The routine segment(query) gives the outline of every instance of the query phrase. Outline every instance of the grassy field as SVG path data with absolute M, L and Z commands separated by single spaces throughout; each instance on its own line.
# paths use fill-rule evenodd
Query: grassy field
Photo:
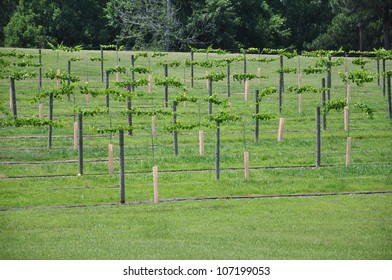
M 151 116 L 133 115 L 134 135 L 125 137 L 125 159 L 126 205 L 120 205 L 118 134 L 99 134 L 95 129 L 127 125 L 126 102 L 110 98 L 110 114 L 83 118 L 84 136 L 84 176 L 78 176 L 78 150 L 73 148 L 75 109 L 105 108 L 105 95 L 88 100 L 76 89 L 68 102 L 67 96 L 54 100 L 54 121 L 63 123 L 63 127 L 53 128 L 53 148 L 48 149 L 48 127 L 0 127 L 0 189 L 1 259 L 391 259 L 392 249 L 391 207 L 392 197 L 392 122 L 388 118 L 388 102 L 376 80 L 361 87 L 351 84 L 350 131 L 344 131 L 343 111 L 332 111 L 326 116 L 327 129 L 321 131 L 321 167 L 315 168 L 316 131 L 315 108 L 321 105 L 321 93 L 303 93 L 303 113 L 298 113 L 298 96 L 287 89 L 297 84 L 297 74 L 285 74 L 285 89 L 282 112 L 278 112 L 278 94 L 265 96 L 260 103 L 260 112 L 272 114 L 275 118 L 260 122 L 260 141 L 254 142 L 254 91 L 279 84 L 279 60 L 260 64 L 251 59 L 258 59 L 259 55 L 247 55 L 247 73 L 258 73 L 258 66 L 268 78 L 251 80 L 249 101 L 244 99 L 244 84 L 231 79 L 231 98 L 227 98 L 227 79 L 213 83 L 213 93 L 226 102 L 226 106 L 213 105 L 213 114 L 221 111 L 236 114 L 241 121 L 221 123 L 221 180 L 215 180 L 215 127 L 204 127 L 205 154 L 199 155 L 198 128 L 178 132 L 179 154 L 174 156 L 172 134 L 165 128 L 172 123 L 172 116 L 157 115 L 157 136 L 151 135 Z M 205 80 L 196 79 L 190 88 L 190 69 L 183 62 L 191 57 L 189 53 L 172 53 L 167 56 L 153 58 L 149 52 L 149 57 L 138 57 L 134 65 L 147 67 L 154 77 L 164 78 L 163 63 L 181 62 L 181 66 L 169 68 L 169 76 L 179 78 L 187 88 L 187 96 L 197 97 L 198 102 L 179 103 L 177 107 L 177 121 L 185 125 L 208 122 L 208 103 L 203 100 L 208 94 Z M 64 74 L 70 56 L 78 56 L 81 60 L 72 63 L 71 73 L 80 77 L 82 86 L 87 80 L 91 88 L 104 89 L 106 84 L 101 82 L 100 64 L 89 59 L 100 54 L 96 51 L 84 51 L 72 54 L 43 49 L 43 73 L 59 67 Z M 18 117 L 38 116 L 39 103 L 32 100 L 39 93 L 37 77 L 16 82 Z M 154 85 L 152 94 L 146 85 L 137 89 L 138 94 L 132 100 L 133 107 L 146 112 L 162 111 L 171 113 L 171 105 L 164 107 L 163 87 Z M 331 99 L 346 98 L 346 86 L 338 74 L 359 69 L 348 57 L 341 66 L 333 67 Z M 129 76 L 130 56 L 138 53 L 105 51 L 105 70 L 120 65 L 126 67 Z M 6 118 L 5 112 L 9 112 L 9 78 L 0 81 L 1 118 Z M 286 66 L 303 69 L 315 63 L 315 58 L 299 57 L 284 61 Z M 172 203 L 153 204 L 153 164 L 159 167 L 159 199 Z M 303 75 L 303 84 L 320 88 L 325 74 Z M 195 66 L 195 77 L 200 78 L 211 72 L 226 72 L 226 68 Z M 109 142 L 114 145 L 115 175 L 108 175 L 107 159 Z M 373 120 L 356 110 L 352 104 L 362 102 L 375 110 Z M 195 61 L 211 60 L 239 56 L 195 53 Z M 345 166 L 346 139 L 352 136 L 351 165 Z M 250 153 L 250 179 L 244 179 L 244 150 Z M 277 142 L 279 117 L 285 117 L 284 140 Z M 231 75 L 243 73 L 243 60 L 231 64 Z M 183 89 L 169 87 L 169 102 L 183 93 Z M 335 194 L 319 197 L 283 197 L 289 194 Z M 46 89 L 55 87 L 55 81 L 44 77 L 42 86 Z M 233 199 L 237 197 L 251 197 L 282 196 L 278 199 Z M 370 60 L 365 69 L 376 74 L 376 62 Z M 45 119 L 48 111 L 48 99 L 41 99 Z M 37 55 L 38 50 L 15 50 L 21 52 Z M 368 195 L 336 195 L 345 193 L 375 193 Z M 110 87 L 114 86 L 115 75 L 111 74 Z M 148 74 L 136 74 L 136 79 L 145 78 Z M 5 60 L 15 62 L 20 60 L 6 56 Z M 3 54 L 10 49 L 0 49 Z

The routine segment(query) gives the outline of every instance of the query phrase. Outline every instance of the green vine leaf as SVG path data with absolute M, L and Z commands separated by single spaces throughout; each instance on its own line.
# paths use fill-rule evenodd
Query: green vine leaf
M 230 122 L 234 122 L 240 120 L 240 118 L 238 115 L 232 114 L 222 111 L 221 110 L 218 114 L 212 115 L 208 117 L 209 121 L 215 122 L 217 123 Z
M 366 71 L 362 69 L 358 69 L 349 73 L 348 78 L 344 73 L 340 72 L 339 71 L 339 76 L 342 78 L 343 82 L 347 82 L 347 79 L 350 80 L 356 84 L 357 86 L 362 87 L 365 83 L 369 83 L 373 81 L 375 77 L 375 76 L 370 74 Z
M 357 102 L 354 106 L 354 108 L 360 111 L 365 113 L 367 117 L 367 118 L 372 119 L 374 118 L 374 114 L 375 110 L 371 108 L 367 105 L 361 102 Z
M 235 74 L 233 75 L 233 79 L 237 81 L 252 80 L 252 79 L 259 78 L 257 75 L 258 74 L 248 73 L 246 74 Z
M 154 79 L 155 85 L 160 86 L 170 86 L 180 88 L 184 87 L 184 85 L 180 80 L 179 78 L 175 77 L 166 77 L 160 78 L 162 77 L 155 77 Z
M 330 112 L 332 110 L 340 111 L 344 109 L 347 105 L 347 101 L 344 97 L 344 99 L 333 99 L 327 102 L 325 106 L 324 107 L 321 112 L 322 114 L 326 114 Z
M 252 117 L 253 119 L 257 119 L 263 121 L 265 121 L 270 120 L 275 118 L 275 116 L 269 113 L 256 113 L 258 114 L 253 114 Z

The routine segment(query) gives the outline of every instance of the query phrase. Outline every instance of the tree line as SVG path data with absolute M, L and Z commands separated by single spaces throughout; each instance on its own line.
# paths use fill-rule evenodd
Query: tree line
M 369 50 L 380 48 L 390 49 L 390 19 L 392 0 L 215 0 L 55 0 L 1 0 L 0 5 L 0 46 L 11 47 L 45 47 L 50 44 L 80 45 L 89 49 L 99 48 L 100 44 L 114 43 L 124 45 L 126 49 L 144 49 L 174 51 L 189 50 L 190 46 L 200 48 L 211 46 L 228 50 L 236 50 L 247 47 L 270 48 L 290 48 L 298 50 L 330 49 L 361 50 Z

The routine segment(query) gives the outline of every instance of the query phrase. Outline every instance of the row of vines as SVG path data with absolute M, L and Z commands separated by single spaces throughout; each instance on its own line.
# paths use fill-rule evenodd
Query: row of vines
M 392 53 L 381 49 L 370 52 L 316 51 L 299 54 L 285 50 L 260 49 L 250 48 L 236 54 L 217 49 L 193 49 L 191 53 L 174 54 L 155 52 L 128 52 L 115 45 L 102 46 L 101 52 L 83 51 L 79 46 L 69 47 L 58 45 L 49 50 L 0 50 L 1 95 L 0 118 L 1 137 L 4 144 L 2 162 L 4 166 L 19 164 L 66 165 L 72 167 L 61 169 L 66 173 L 78 175 L 100 173 L 116 174 L 117 167 L 121 172 L 145 172 L 158 165 L 169 170 L 214 169 L 216 179 L 220 178 L 221 162 L 225 169 L 245 167 L 245 179 L 250 177 L 249 168 L 280 166 L 320 166 L 324 164 L 340 164 L 340 160 L 329 160 L 328 156 L 341 148 L 334 146 L 347 140 L 345 165 L 350 166 L 351 135 L 368 139 L 372 127 L 377 131 L 390 130 L 387 119 L 392 119 L 390 79 L 391 73 L 387 67 L 392 57 Z M 374 157 L 374 161 L 388 162 L 388 150 L 385 155 Z M 22 154 L 32 150 L 46 155 L 26 157 Z M 60 149 L 63 155 L 61 161 L 57 155 Z M 6 92 L 9 87 L 9 106 Z M 324 133 L 327 142 L 322 146 Z M 19 147 L 18 141 L 27 147 Z M 28 176 L 38 175 L 32 171 Z M 41 176 L 49 175 L 43 170 Z M 26 174 L 28 168 L 19 174 Z

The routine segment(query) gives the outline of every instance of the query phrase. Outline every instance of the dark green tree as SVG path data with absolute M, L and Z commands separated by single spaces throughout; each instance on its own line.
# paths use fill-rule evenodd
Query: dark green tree
M 4 28 L 8 23 L 16 8 L 18 3 L 18 0 L 0 0 L 0 12 L 1 10 L 0 17 L 0 47 L 5 45 L 4 44 Z
M 4 30 L 5 36 L 5 45 L 15 47 L 43 47 L 47 40 L 55 44 L 62 43 L 66 45 L 82 45 L 87 48 L 92 47 L 98 47 L 101 43 L 109 41 L 113 38 L 110 31 L 106 26 L 107 22 L 105 17 L 103 8 L 107 1 L 89 0 L 80 1 L 76 0 L 61 1 L 51 0 L 20 0 L 17 8 Z
M 346 49 L 356 50 L 362 48 L 365 50 L 370 50 L 374 48 L 379 48 L 383 46 L 386 49 L 390 49 L 390 16 L 392 4 L 392 0 L 330 0 L 331 7 L 335 16 L 332 21 L 326 32 L 321 34 L 307 46 L 313 49 L 319 48 L 326 49 L 336 49 L 342 47 Z

